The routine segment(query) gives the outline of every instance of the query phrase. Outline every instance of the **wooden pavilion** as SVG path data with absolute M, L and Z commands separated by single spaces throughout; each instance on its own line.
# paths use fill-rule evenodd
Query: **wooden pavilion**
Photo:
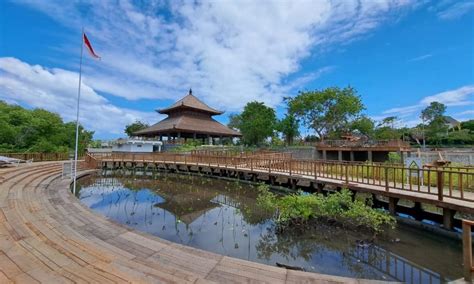
M 158 113 L 168 115 L 168 117 L 147 128 L 133 133 L 137 136 L 146 137 L 156 137 L 163 141 L 163 137 L 167 137 L 167 141 L 178 143 L 189 138 L 196 139 L 203 139 L 203 143 L 207 139 L 211 145 L 214 138 L 218 138 L 221 140 L 225 137 L 241 137 L 240 133 L 224 125 L 213 119 L 213 116 L 222 114 L 223 112 L 212 108 L 207 105 L 194 96 L 190 88 L 189 94 L 169 107 L 164 109 L 157 110 Z

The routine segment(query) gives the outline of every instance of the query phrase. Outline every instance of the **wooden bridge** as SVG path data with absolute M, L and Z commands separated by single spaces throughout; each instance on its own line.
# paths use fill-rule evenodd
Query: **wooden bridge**
M 461 221 L 453 218 L 456 212 L 474 214 L 474 168 L 467 167 L 407 168 L 401 165 L 389 164 L 343 162 L 312 160 L 296 160 L 286 153 L 270 153 L 248 154 L 244 156 L 236 155 L 191 154 L 155 153 L 144 154 L 107 153 L 107 154 L 86 155 L 86 163 L 93 168 L 130 169 L 139 168 L 151 171 L 162 169 L 185 171 L 205 172 L 215 175 L 224 175 L 256 181 L 263 181 L 273 184 L 282 184 L 293 188 L 305 186 L 318 192 L 324 190 L 327 184 L 335 188 L 347 188 L 355 192 L 365 192 L 388 199 L 386 205 L 392 214 L 407 211 L 397 204 L 399 200 L 407 200 L 415 202 L 415 206 L 412 211 L 417 219 L 423 219 L 427 216 L 431 217 L 443 224 L 445 228 L 452 229 L 454 225 L 461 227 Z M 442 216 L 428 212 L 423 211 L 421 204 L 430 204 L 442 209 Z

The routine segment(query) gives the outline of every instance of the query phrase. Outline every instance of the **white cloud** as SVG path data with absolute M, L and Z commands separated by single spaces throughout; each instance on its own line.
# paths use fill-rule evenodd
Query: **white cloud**
M 300 84 L 317 77 L 312 73 L 288 82 L 287 77 L 299 71 L 301 61 L 312 53 L 321 52 L 334 45 L 346 44 L 367 34 L 381 24 L 416 2 L 411 0 L 349 1 L 218 1 L 172 1 L 168 4 L 153 1 L 140 4 L 130 1 L 121 1 L 118 5 L 111 1 L 75 2 L 59 1 L 25 1 L 26 5 L 40 10 L 75 30 L 85 23 L 87 32 L 96 50 L 102 57 L 102 61 L 97 63 L 86 62 L 87 83 L 95 89 L 130 100 L 144 98 L 179 98 L 191 87 L 197 95 L 215 107 L 231 111 L 240 110 L 248 101 L 258 100 L 274 106 L 280 103 L 283 96 L 288 96 L 297 88 L 301 88 Z
M 474 1 L 470 0 L 465 1 L 443 1 L 434 9 L 437 10 L 437 16 L 441 19 L 446 20 L 450 20 L 455 19 L 461 17 L 466 14 L 470 13 L 474 8 Z
M 460 116 L 466 116 L 470 115 L 474 116 L 474 110 L 467 110 L 469 111 L 464 111 L 457 114 Z
M 444 104 L 447 106 L 457 106 L 474 104 L 474 98 L 473 100 L 474 90 L 474 85 L 467 85 L 457 89 L 441 92 L 434 95 L 425 97 L 419 101 L 419 103 L 410 106 L 398 107 L 389 109 L 384 111 L 383 114 L 408 114 L 413 113 L 419 110 L 424 107 L 428 106 L 432 102 L 439 102 Z
M 75 121 L 78 83 L 78 74 L 62 69 L 48 69 L 38 65 L 30 65 L 15 58 L 3 57 L 0 61 L 0 99 L 12 103 L 24 103 L 32 107 L 43 108 L 60 114 L 65 121 Z M 125 125 L 138 119 L 144 119 L 148 121 L 156 121 L 158 114 L 132 110 L 115 106 L 102 96 L 96 93 L 84 80 L 81 86 L 81 97 L 80 122 L 88 129 L 95 130 L 99 136 L 114 134 L 123 136 L 123 130 Z
M 474 105 L 474 85 L 468 85 L 459 88 L 438 93 L 434 95 L 423 97 L 417 104 L 408 106 L 392 108 L 382 112 L 383 115 L 395 115 L 403 119 L 405 124 L 412 126 L 417 124 L 422 121 L 417 117 L 422 109 L 429 105 L 432 102 L 439 102 L 444 104 L 449 107 L 456 107 Z M 471 111 L 465 111 L 460 113 L 454 114 L 465 117 L 474 112 Z
M 410 114 L 420 109 L 422 107 L 421 103 L 416 105 L 401 107 L 391 108 L 387 110 L 383 111 L 383 114 L 392 114 L 403 115 Z
M 420 56 L 419 56 L 409 59 L 408 62 L 412 62 L 421 61 L 429 58 L 433 56 L 432 54 L 425 54 Z
M 451 115 L 453 116 L 453 117 L 459 121 L 465 121 L 474 119 L 474 110 L 466 110 L 468 111 L 457 112 Z
M 472 104 L 474 100 L 473 101 L 474 89 L 474 85 L 467 85 L 469 86 L 464 86 L 460 88 L 439 93 L 432 96 L 428 96 L 421 100 L 421 105 L 427 105 L 430 103 L 435 101 L 440 102 L 449 106 L 456 106 L 461 105 Z

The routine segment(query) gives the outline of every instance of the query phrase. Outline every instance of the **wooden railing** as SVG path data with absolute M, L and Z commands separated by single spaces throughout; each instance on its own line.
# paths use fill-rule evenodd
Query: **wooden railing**
M 214 157 L 218 156 L 221 157 L 225 156 L 226 157 L 243 157 L 278 158 L 282 158 L 291 159 L 292 155 L 290 152 L 266 151 L 268 150 L 248 151 L 239 151 L 235 149 L 200 149 L 196 150 L 192 150 L 191 155 L 207 156 Z
M 468 220 L 462 220 L 463 238 L 463 264 L 464 278 L 468 283 L 472 281 L 473 279 L 473 273 L 474 269 L 473 265 L 472 246 L 472 235 L 471 230 L 474 225 L 474 221 Z
M 202 149 L 192 150 L 191 153 L 193 155 L 198 155 L 217 156 L 237 156 L 246 155 L 250 152 L 246 151 L 243 152 L 237 149 L 226 149 L 222 148 L 224 149 Z
M 316 161 L 329 163 L 340 164 L 360 165 L 385 166 L 405 166 L 401 163 L 382 162 L 364 161 L 343 161 L 335 160 L 313 159 L 299 159 L 297 160 Z M 422 166 L 424 169 L 439 170 L 459 170 L 474 171 L 474 166 L 468 165 L 464 166 L 448 165 L 440 166 L 442 165 L 424 165 Z
M 279 174 L 317 179 L 326 179 L 342 181 L 346 184 L 354 183 L 382 187 L 387 191 L 395 189 L 437 196 L 441 202 L 445 197 L 474 202 L 474 168 L 463 167 L 453 168 L 446 167 L 442 168 L 427 168 L 415 169 L 397 165 L 333 162 L 314 160 L 295 160 L 283 155 L 279 156 L 275 154 L 245 157 L 229 156 L 194 155 L 174 153 L 159 153 L 139 154 L 117 153 L 95 154 L 90 153 L 90 157 L 95 159 L 97 165 L 103 160 L 114 162 L 162 162 L 178 164 L 209 166 L 253 171 L 259 173 Z
M 0 156 L 4 156 L 17 159 L 26 160 L 31 160 L 35 162 L 44 161 L 55 161 L 68 160 L 69 158 L 69 154 L 67 153 L 0 153 Z

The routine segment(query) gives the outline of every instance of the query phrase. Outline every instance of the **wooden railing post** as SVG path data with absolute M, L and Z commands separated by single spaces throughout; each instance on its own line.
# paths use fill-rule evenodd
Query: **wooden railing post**
M 385 173 L 385 189 L 388 193 L 389 189 L 389 181 L 388 168 L 386 167 L 384 167 Z
M 345 182 L 347 186 L 349 183 L 348 170 L 348 166 L 346 163 L 345 167 L 345 171 L 344 169 L 345 173 Z
M 472 240 L 471 233 L 472 225 L 474 225 L 474 221 L 463 220 L 462 224 L 463 234 L 463 273 L 465 281 L 469 283 L 472 281 L 473 264 L 472 251 Z
M 444 176 L 442 171 L 437 171 L 437 184 L 438 196 L 438 200 L 441 201 L 443 200 L 444 190 L 443 191 L 444 185 Z
M 316 163 L 318 162 L 314 161 L 312 162 L 313 164 L 314 178 L 317 179 L 317 164 Z

